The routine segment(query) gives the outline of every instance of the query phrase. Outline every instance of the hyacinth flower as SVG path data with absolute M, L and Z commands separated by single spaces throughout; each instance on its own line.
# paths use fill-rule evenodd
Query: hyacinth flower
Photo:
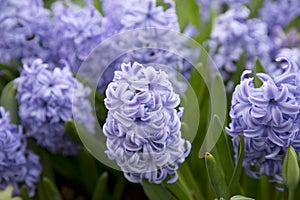
M 265 0 L 263 6 L 260 11 L 260 18 L 267 23 L 269 31 L 271 34 L 276 28 L 280 27 L 284 27 L 300 14 L 300 2 L 296 0 L 288 0 L 290 1 L 282 0 L 273 1 L 271 0 Z
M 210 39 L 208 43 L 209 45 L 209 52 L 220 71 L 224 80 L 229 81 L 230 77 L 237 69 L 236 65 L 244 52 L 246 55 L 245 69 L 252 69 L 254 58 L 257 57 L 260 59 L 264 66 L 267 66 L 266 70 L 269 74 L 274 70 L 274 66 L 270 59 L 270 55 L 272 48 L 272 43 L 268 35 L 267 24 L 258 18 L 249 19 L 250 11 L 246 6 L 235 6 L 219 16 L 215 26 L 211 33 Z
M 235 89 L 232 98 L 230 113 L 231 122 L 229 126 L 226 130 L 229 135 L 233 137 L 235 156 L 237 156 L 238 150 L 238 135 L 242 135 L 245 143 L 243 166 L 246 172 L 253 178 L 258 179 L 261 175 L 272 176 L 277 183 L 283 183 L 281 175 L 283 161 L 287 147 L 292 145 L 299 152 L 299 115 L 300 111 L 299 90 L 299 68 L 295 62 L 286 58 L 281 58 L 277 60 L 283 62 L 283 73 L 278 75 L 273 78 L 267 74 L 263 73 L 256 73 L 257 77 L 262 81 L 261 87 L 255 87 L 253 78 L 250 71 L 245 71 L 242 76 L 240 84 Z
M 249 0 L 209 0 L 211 1 L 203 0 L 199 0 L 195 1 L 199 4 L 201 10 L 200 15 L 201 13 L 201 19 L 205 22 L 207 22 L 208 18 L 209 18 L 210 12 L 219 13 L 221 12 L 223 6 L 228 6 L 232 7 L 237 5 L 238 4 L 244 4 L 249 3 Z
M 19 114 L 22 124 L 26 131 L 26 136 L 36 139 L 37 144 L 48 149 L 51 153 L 61 153 L 65 155 L 73 155 L 79 152 L 80 146 L 65 133 L 65 122 L 73 116 L 72 112 L 80 113 L 75 115 L 79 119 L 75 119 L 84 126 L 89 132 L 94 133 L 94 124 L 95 120 L 91 113 L 92 109 L 87 97 L 91 92 L 89 88 L 85 87 L 78 81 L 74 77 L 67 65 L 62 69 L 56 68 L 52 71 L 48 69 L 49 66 L 40 59 L 36 59 L 31 63 L 24 63 L 20 77 L 16 78 L 14 82 L 18 85 L 16 98 L 17 98 L 19 105 Z M 72 104 L 74 104 L 76 109 L 72 109 Z M 74 93 L 76 87 L 78 92 Z
M 114 79 L 109 85 L 106 91 L 105 105 L 108 110 L 106 122 L 103 127 L 103 131 L 107 139 L 106 143 L 107 147 L 106 153 L 110 160 L 115 160 L 127 179 L 132 182 L 141 184 L 144 179 L 156 184 L 162 183 L 169 176 L 168 184 L 176 181 L 178 177 L 176 171 L 181 163 L 183 163 L 190 151 L 191 147 L 190 142 L 182 138 L 180 129 L 181 125 L 180 118 L 182 114 L 182 108 L 179 108 L 180 98 L 174 91 L 166 73 L 161 70 L 157 70 L 152 67 L 146 67 L 136 62 L 134 63 L 123 63 L 120 71 L 115 71 Z
M 0 32 L 1 36 L 0 45 L 0 62 L 3 63 L 9 64 L 13 61 L 20 61 L 24 58 L 35 58 L 40 57 L 44 59 L 48 56 L 49 52 L 45 43 L 49 37 L 49 33 L 51 32 L 50 14 L 49 10 L 45 9 L 43 6 L 43 1 L 39 0 L 26 0 L 22 1 L 14 0 L 7 1 L 1 1 L 0 6 Z
M 0 178 L 1 182 L 0 186 L 0 190 L 3 190 L 10 185 L 13 187 L 13 195 L 20 195 L 20 190 L 22 185 L 26 185 L 30 197 L 33 197 L 35 193 L 36 184 L 39 179 L 39 176 L 41 172 L 41 166 L 39 161 L 39 157 L 31 151 L 26 149 L 26 139 L 24 135 L 23 136 L 22 126 L 18 126 L 14 124 L 10 124 L 10 114 L 5 111 L 3 107 L 0 107 L 0 164 Z
M 59 1 L 54 3 L 51 8 L 51 10 L 54 16 L 53 19 L 50 19 L 54 29 L 52 35 L 49 45 L 52 53 L 53 51 L 53 56 L 49 61 L 56 63 L 55 67 L 60 63 L 54 62 L 57 60 L 63 60 L 67 61 L 71 68 L 72 72 L 77 72 L 81 64 L 96 46 L 101 42 L 103 37 L 102 30 L 102 16 L 97 9 L 90 5 L 88 5 L 81 7 L 69 1 L 67 5 L 64 3 Z
M 185 82 L 178 79 L 178 72 L 183 75 L 185 79 L 189 79 L 191 68 L 192 66 L 184 59 L 176 54 L 176 52 L 181 52 L 187 60 L 194 60 L 197 52 L 185 47 L 185 42 L 179 36 L 180 31 L 175 4 L 172 0 L 160 2 L 153 0 L 132 0 L 124 2 L 119 0 L 115 1 L 108 1 L 104 0 L 102 5 L 105 17 L 103 19 L 102 30 L 104 31 L 101 33 L 107 37 L 117 34 L 121 34 L 121 40 L 118 44 L 117 48 L 131 49 L 126 54 L 116 60 L 108 69 L 104 77 L 111 77 L 110 82 L 113 75 L 109 69 L 112 68 L 119 67 L 122 62 L 138 62 L 146 65 L 155 63 L 159 64 L 163 70 L 168 72 L 170 80 L 174 86 L 176 92 L 183 93 L 187 87 Z M 128 34 L 130 30 L 131 35 L 122 37 L 122 33 L 127 32 Z M 106 87 L 108 83 L 103 83 L 102 90 Z M 154 67 L 158 69 L 158 65 L 153 65 Z M 119 71 L 119 68 L 114 69 Z M 165 4 L 166 8 L 163 7 Z

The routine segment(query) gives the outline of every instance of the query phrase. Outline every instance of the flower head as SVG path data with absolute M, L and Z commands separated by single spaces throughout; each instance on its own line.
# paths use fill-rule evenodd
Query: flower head
M 227 129 L 227 133 L 233 137 L 235 152 L 237 155 L 238 139 L 238 135 L 242 135 L 245 142 L 245 157 L 243 161 L 243 165 L 248 174 L 254 178 L 258 178 L 259 175 L 273 176 L 278 182 L 282 182 L 280 175 L 284 156 L 287 147 L 291 145 L 295 147 L 299 145 L 299 113 L 300 109 L 299 92 L 299 69 L 295 62 L 285 58 L 278 59 L 284 62 L 283 73 L 273 78 L 264 73 L 258 73 L 257 76 L 263 83 L 261 87 L 254 87 L 253 77 L 251 77 L 250 71 L 245 71 L 242 76 L 240 84 L 235 89 L 232 99 L 230 115 L 232 121 Z
M 48 56 L 47 48 L 44 45 L 44 41 L 48 38 L 49 34 L 50 26 L 49 16 L 50 12 L 43 7 L 43 2 L 40 0 L 26 0 L 22 1 L 14 0 L 4 1 L 0 6 L 0 33 L 1 37 L 0 44 L 0 62 L 9 64 L 13 60 L 20 61 L 26 57 L 31 57 L 35 58 L 39 57 L 43 58 Z
M 102 17 L 98 10 L 90 5 L 80 7 L 76 5 L 71 3 L 67 6 L 61 2 L 57 2 L 53 4 L 52 9 L 54 17 L 53 19 L 54 29 L 51 40 L 53 40 L 49 46 L 51 46 L 51 51 L 58 57 L 53 57 L 51 61 L 55 63 L 55 60 L 64 60 L 68 62 L 71 67 L 72 71 L 77 71 L 80 65 L 84 60 L 91 52 L 101 41 L 102 36 L 101 33 Z
M 261 10 L 260 11 L 261 19 L 266 22 L 271 33 L 276 26 L 283 27 L 284 27 L 300 14 L 300 2 L 296 0 L 288 0 L 290 1 L 283 0 L 271 1 L 273 0 L 269 0 L 265 1 L 263 6 Z
M 152 67 L 146 67 L 136 62 L 134 63 L 122 64 L 120 71 L 116 71 L 113 81 L 109 85 L 106 91 L 105 105 L 109 111 L 106 122 L 103 128 L 104 133 L 107 138 L 106 144 L 108 149 L 106 152 L 109 158 L 115 160 L 129 181 L 141 183 L 144 178 L 153 183 L 161 183 L 169 174 L 173 177 L 167 182 L 175 182 L 177 178 L 176 170 L 179 164 L 183 162 L 189 153 L 191 146 L 189 142 L 181 138 L 181 134 L 180 129 L 181 125 L 180 118 L 182 114 L 181 108 L 177 109 L 180 101 L 179 96 L 175 94 L 165 72 L 156 70 Z
M 89 130 L 93 133 L 94 119 L 91 113 L 91 106 L 89 102 L 86 98 L 90 92 L 88 88 L 86 88 L 74 78 L 70 70 L 67 66 L 64 69 L 56 68 L 52 71 L 48 70 L 48 65 L 38 59 L 29 64 L 24 64 L 24 68 L 20 77 L 15 80 L 18 85 L 17 94 L 17 98 L 19 102 L 19 116 L 28 136 L 36 138 L 38 144 L 48 149 L 54 153 L 60 152 L 67 155 L 77 153 L 80 147 L 65 133 L 64 126 L 65 122 L 72 117 L 72 104 L 78 104 L 81 106 L 75 106 L 77 109 L 73 111 L 74 112 L 84 111 L 83 114 L 75 116 L 83 118 L 77 120 Z M 79 93 L 74 93 L 74 87 L 83 89 L 80 90 L 76 89 L 76 92 L 82 91 Z
M 266 23 L 259 19 L 248 19 L 250 13 L 249 9 L 243 6 L 236 6 L 219 16 L 215 27 L 211 33 L 211 40 L 209 41 L 210 51 L 210 55 L 212 55 L 213 59 L 220 70 L 225 81 L 227 81 L 232 73 L 236 71 L 237 67 L 236 64 L 240 59 L 244 52 L 246 55 L 246 69 L 252 69 L 254 58 L 257 57 L 261 60 L 264 65 L 269 67 L 265 69 L 268 72 L 272 72 L 274 68 L 270 58 L 272 44 L 268 35 Z
M 14 189 L 14 195 L 20 194 L 20 186 L 24 184 L 27 186 L 30 197 L 34 196 L 35 190 L 35 186 L 39 178 L 41 171 L 41 166 L 39 162 L 39 157 L 32 152 L 26 149 L 26 140 L 22 132 L 22 127 L 10 123 L 10 114 L 5 111 L 3 107 L 0 107 L 0 164 L 0 178 L 1 182 L 0 186 L 0 190 L 4 190 L 8 185 L 12 185 Z

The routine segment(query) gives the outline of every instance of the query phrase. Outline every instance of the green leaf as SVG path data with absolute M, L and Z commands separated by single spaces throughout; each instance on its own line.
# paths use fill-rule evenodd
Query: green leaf
M 211 106 L 211 120 L 203 143 L 200 149 L 199 153 L 199 157 L 202 159 L 206 152 L 210 152 L 216 144 L 222 132 L 225 119 L 226 119 L 226 115 L 227 103 L 225 90 L 223 81 L 219 73 L 214 78 L 212 84 L 212 85 L 209 91 L 210 92 Z
M 102 8 L 100 1 L 101 0 L 93 0 L 93 4 L 96 9 L 103 15 L 104 14 Z
M 21 196 L 23 200 L 30 200 L 30 199 L 27 187 L 25 186 L 27 185 L 23 185 L 21 188 Z
M 20 122 L 20 120 L 18 114 L 18 104 L 16 99 L 17 85 L 12 81 L 11 81 L 4 87 L 1 95 L 0 102 L 1 104 L 10 114 L 11 123 L 15 124 L 19 124 Z
M 232 77 L 232 80 L 234 80 L 234 86 L 240 83 L 241 76 L 245 68 L 246 58 L 246 51 L 244 51 L 240 57 L 237 63 L 236 64 L 237 69 L 234 73 Z
M 288 31 L 292 29 L 292 28 L 296 28 L 299 33 L 300 31 L 300 16 L 297 17 L 290 22 L 285 28 L 286 31 Z
M 231 196 L 230 200 L 255 200 L 255 199 L 248 197 L 247 197 L 240 195 L 236 195 L 232 197 Z
M 81 174 L 80 182 L 85 185 L 85 189 L 89 194 L 93 194 L 94 190 L 94 187 L 97 182 L 97 179 L 99 175 L 95 159 L 91 156 L 85 147 L 82 147 L 82 149 L 78 156 L 79 162 L 80 176 Z
M 251 12 L 250 14 L 250 18 L 253 18 L 258 16 L 260 8 L 262 7 L 264 1 L 260 0 L 251 0 L 253 1 L 249 1 L 251 2 L 250 7 Z
M 298 158 L 296 153 L 293 147 L 291 146 L 290 145 L 287 149 L 283 164 L 282 175 L 283 179 L 285 183 L 288 188 L 293 190 L 297 187 L 299 180 L 300 173 L 299 170 Z
M 144 181 L 142 185 L 143 189 L 147 196 L 150 200 L 159 200 L 157 199 L 166 200 L 175 200 L 176 198 L 161 184 L 150 184 L 149 182 L 145 181 Z
M 80 139 L 75 125 L 73 119 L 68 119 L 65 124 L 65 129 L 67 134 L 79 144 L 82 144 L 81 139 Z
M 98 178 L 97 182 L 93 196 L 92 200 L 99 200 L 104 199 L 104 194 L 107 190 L 108 173 L 107 172 L 103 172 L 105 173 L 102 173 L 100 177 Z
M 169 184 L 165 184 L 165 187 L 178 199 L 193 200 L 193 197 L 191 191 L 188 187 L 184 179 L 183 175 L 179 170 L 177 171 L 178 175 L 178 179 L 175 183 Z
M 234 171 L 230 180 L 229 186 L 229 190 L 232 191 L 236 186 L 239 181 L 242 170 L 242 166 L 244 154 L 244 140 L 242 136 L 240 134 L 239 139 L 239 147 L 238 158 L 237 163 L 234 169 Z
M 5 75 L 11 80 L 18 76 L 19 75 L 19 71 L 15 68 L 12 66 L 8 66 L 4 64 L 0 63 L 0 68 Z
M 207 152 L 205 155 L 205 161 L 208 174 L 211 184 L 217 196 L 217 198 L 222 198 L 220 197 L 227 199 L 229 198 L 229 192 L 225 179 L 222 168 L 221 168 L 220 164 L 216 162 L 216 160 L 213 156 L 213 155 Z
M 54 184 L 46 177 L 44 177 L 43 180 L 43 184 L 45 192 L 46 195 L 49 200 L 62 200 L 62 198 L 58 190 Z
M 264 68 L 259 59 L 256 58 L 255 60 L 254 71 L 253 69 L 254 80 L 254 84 L 255 88 L 258 88 L 262 86 L 263 84 L 263 82 L 257 77 L 257 73 L 265 73 L 265 72 Z

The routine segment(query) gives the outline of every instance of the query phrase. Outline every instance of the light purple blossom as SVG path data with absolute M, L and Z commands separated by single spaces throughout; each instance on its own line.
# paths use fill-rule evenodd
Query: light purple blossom
M 214 12 L 216 14 L 220 13 L 222 10 L 222 6 L 226 6 L 233 7 L 242 4 L 248 3 L 250 1 L 248 0 L 199 0 L 195 1 L 197 2 L 200 8 L 200 15 L 202 19 L 202 21 L 206 22 L 208 19 L 211 12 Z
M 132 182 L 141 183 L 144 178 L 152 183 L 160 184 L 169 174 L 172 178 L 167 182 L 172 183 L 177 180 L 177 172 L 178 165 L 184 161 L 190 151 L 191 145 L 189 141 L 182 139 L 180 129 L 181 125 L 180 118 L 182 114 L 182 109 L 178 108 L 180 101 L 179 96 L 173 92 L 172 86 L 165 72 L 161 70 L 157 70 L 152 67 L 146 67 L 136 62 L 134 63 L 122 64 L 120 71 L 115 71 L 115 75 L 113 81 L 109 85 L 106 91 L 105 105 L 109 111 L 103 130 L 107 140 L 106 142 L 108 150 L 106 152 L 109 158 L 116 161 L 127 179 Z
M 13 61 L 20 61 L 24 58 L 35 58 L 39 57 L 43 58 L 48 57 L 47 47 L 44 43 L 47 39 L 49 35 L 50 25 L 49 18 L 50 12 L 43 7 L 43 2 L 40 0 L 26 0 L 22 1 L 16 0 L 10 0 L 8 1 L 4 1 L 0 7 L 0 33 L 1 37 L 0 42 L 0 62 L 4 63 L 9 64 Z
M 123 35 L 121 34 L 130 30 L 131 35 L 123 36 L 126 38 L 121 38 L 121 41 L 116 44 L 119 49 L 137 49 L 127 53 L 120 58 L 116 58 L 115 62 L 111 64 L 108 68 L 112 68 L 115 70 L 120 70 L 114 66 L 120 66 L 122 62 L 134 62 L 136 61 L 145 65 L 150 65 L 155 63 L 154 67 L 166 65 L 170 67 L 165 69 L 169 75 L 169 78 L 173 85 L 176 92 L 181 93 L 186 91 L 187 86 L 185 81 L 180 81 L 178 78 L 178 71 L 188 80 L 192 66 L 184 59 L 193 60 L 198 57 L 197 51 L 185 47 L 185 41 L 172 31 L 180 32 L 176 10 L 174 1 L 165 1 L 161 4 L 166 5 L 167 8 L 165 8 L 155 0 L 132 0 L 124 2 L 118 1 L 109 1 L 103 0 L 103 8 L 105 15 L 104 20 L 103 18 L 102 34 L 108 37 L 117 34 Z M 101 92 L 107 86 L 108 82 L 106 83 L 102 79 L 100 87 Z M 111 77 L 111 69 L 107 69 L 107 73 L 103 76 L 104 78 Z M 170 52 L 184 52 L 184 58 Z
M 49 38 L 49 45 L 53 54 L 57 56 L 56 58 L 52 57 L 51 62 L 55 62 L 55 60 L 64 60 L 68 62 L 72 70 L 72 71 L 76 72 L 84 60 L 91 52 L 101 41 L 102 38 L 101 33 L 102 17 L 100 13 L 95 8 L 90 5 L 82 7 L 76 5 L 71 3 L 67 6 L 61 2 L 57 2 L 52 5 L 52 11 L 54 16 L 52 22 L 54 24 L 54 28 L 52 38 Z M 55 63 L 56 65 L 59 63 Z
M 284 27 L 300 14 L 300 2 L 297 0 L 280 0 L 274 1 L 270 0 L 266 0 L 260 12 L 261 19 L 267 23 L 270 32 L 272 32 L 274 28 L 278 27 Z
M 89 88 L 85 87 L 74 78 L 68 66 L 64 67 L 63 69 L 55 68 L 51 72 L 48 68 L 48 65 L 38 59 L 31 62 L 33 63 L 23 65 L 23 70 L 20 77 L 15 80 L 18 85 L 17 94 L 17 98 L 19 102 L 19 116 L 28 136 L 35 138 L 38 144 L 46 148 L 53 153 L 62 153 L 66 155 L 72 155 L 77 153 L 80 148 L 65 132 L 64 126 L 66 121 L 72 117 L 72 103 L 77 105 L 73 111 L 74 112 L 81 112 L 83 113 L 74 115 L 81 118 L 76 121 L 81 123 L 92 133 L 94 133 L 94 124 L 95 120 L 92 115 L 92 109 L 88 100 L 86 99 L 90 92 Z M 74 93 L 74 88 L 78 88 L 75 90 L 79 93 Z
M 245 71 L 241 78 L 241 83 L 235 89 L 232 98 L 230 113 L 231 123 L 227 129 L 227 133 L 232 136 L 236 155 L 238 147 L 238 135 L 242 135 L 245 142 L 245 154 L 243 162 L 243 166 L 248 174 L 253 178 L 257 178 L 261 175 L 273 176 L 277 182 L 282 183 L 281 172 L 284 155 L 287 147 L 291 145 L 297 149 L 299 142 L 299 117 L 300 105 L 299 96 L 300 92 L 299 87 L 299 68 L 295 62 L 286 58 L 281 58 L 277 60 L 283 62 L 283 72 L 273 78 L 267 74 L 258 72 L 257 76 L 263 83 L 261 87 L 256 88 L 250 71 Z
M 272 48 L 272 43 L 268 35 L 267 25 L 259 19 L 248 19 L 250 13 L 249 9 L 243 6 L 236 6 L 219 16 L 215 26 L 211 33 L 211 38 L 209 42 L 210 54 L 220 71 L 225 81 L 229 79 L 231 74 L 237 70 L 236 64 L 244 52 L 246 55 L 246 60 L 245 69 L 251 69 L 253 65 L 256 56 L 260 59 L 264 66 L 267 66 L 266 71 L 270 73 L 274 70 L 274 66 L 270 57 L 270 55 Z
M 39 178 L 41 171 L 41 166 L 39 162 L 39 157 L 32 152 L 26 149 L 26 139 L 23 134 L 22 127 L 10 123 L 10 114 L 5 111 L 3 107 L 0 107 L 0 164 L 0 181 L 1 179 L 0 189 L 3 190 L 9 185 L 12 185 L 14 189 L 13 194 L 16 195 L 20 195 L 20 191 L 22 184 L 26 185 L 29 192 L 29 196 L 33 197 L 35 193 L 36 184 Z

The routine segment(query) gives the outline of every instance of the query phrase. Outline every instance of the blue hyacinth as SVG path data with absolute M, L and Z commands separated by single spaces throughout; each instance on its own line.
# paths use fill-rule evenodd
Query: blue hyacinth
M 263 6 L 260 11 L 260 15 L 262 20 L 266 22 L 268 26 L 270 32 L 272 32 L 274 28 L 279 27 L 284 27 L 300 14 L 300 2 L 297 0 L 280 0 L 274 1 L 270 0 L 266 0 L 263 5 Z
M 178 77 L 178 72 L 182 74 L 184 78 L 188 79 L 189 78 L 192 65 L 185 60 L 194 61 L 198 55 L 196 50 L 186 48 L 183 39 L 179 37 L 180 30 L 176 13 L 175 3 L 172 1 L 164 1 L 160 4 L 155 0 L 131 0 L 129 1 L 103 1 L 103 8 L 105 15 L 102 26 L 102 34 L 107 37 L 117 34 L 121 34 L 127 31 L 127 35 L 123 36 L 115 49 L 136 49 L 133 51 L 129 51 L 124 55 L 113 63 L 109 67 L 103 77 L 109 82 L 105 83 L 103 80 L 100 90 L 103 91 L 111 80 L 112 76 L 110 68 L 116 70 L 120 69 L 115 66 L 119 66 L 124 62 L 134 62 L 136 61 L 145 65 L 156 63 L 155 67 L 159 66 L 167 72 L 176 92 L 181 93 L 186 91 L 187 86 L 186 82 L 181 80 Z M 183 56 L 179 56 L 172 52 L 181 52 Z M 112 52 L 112 55 L 119 55 L 115 52 Z M 166 5 L 166 10 L 161 4 Z M 106 78 L 110 76 L 110 80 Z M 130 30 L 133 32 L 128 32 Z
M 209 0 L 211 1 L 205 0 L 197 0 L 198 5 L 199 3 L 200 8 L 200 12 L 202 20 L 206 22 L 208 19 L 211 11 L 215 13 L 220 13 L 222 10 L 222 6 L 226 6 L 233 7 L 237 5 L 249 3 L 249 0 Z
M 38 144 L 46 148 L 53 153 L 62 153 L 66 155 L 76 154 L 80 148 L 65 132 L 64 126 L 66 121 L 73 117 L 72 112 L 77 112 L 73 115 L 79 119 L 75 119 L 86 127 L 91 133 L 94 133 L 94 124 L 95 120 L 91 112 L 92 108 L 86 97 L 90 94 L 90 90 L 84 86 L 74 78 L 68 66 L 67 66 L 62 69 L 56 68 L 52 71 L 48 69 L 48 65 L 38 59 L 28 64 L 24 64 L 20 77 L 14 81 L 18 84 L 17 93 L 17 97 L 19 104 L 19 116 L 28 136 L 35 138 Z M 72 104 L 74 105 L 74 109 L 72 111 Z M 76 93 L 74 93 L 75 87 L 76 89 Z
M 266 70 L 271 73 L 274 69 L 274 66 L 270 57 L 270 55 L 272 48 L 272 42 L 268 35 L 267 25 L 262 20 L 254 18 L 249 20 L 250 10 L 243 6 L 235 6 L 221 15 L 219 17 L 214 28 L 211 33 L 211 38 L 209 42 L 210 54 L 220 71 L 225 81 L 229 79 L 231 74 L 238 70 L 236 65 L 243 53 L 246 53 L 246 63 L 245 68 L 250 69 L 252 68 L 255 57 L 258 57 L 265 66 L 267 66 Z
M 82 63 L 96 46 L 101 42 L 103 35 L 101 27 L 102 25 L 102 17 L 97 9 L 90 5 L 82 7 L 69 3 L 66 5 L 62 2 L 57 2 L 52 5 L 51 9 L 54 16 L 51 20 L 54 28 L 53 29 L 52 37 L 48 40 L 50 49 L 53 53 L 53 57 L 49 60 L 57 65 L 58 63 L 54 61 L 59 60 L 64 60 L 68 62 L 72 70 L 72 71 L 76 72 Z
M 191 145 L 189 141 L 182 139 L 180 130 L 181 126 L 180 118 L 182 114 L 182 109 L 178 108 L 180 101 L 179 96 L 175 94 L 165 72 L 160 70 L 156 70 L 152 67 L 146 67 L 136 62 L 134 63 L 122 64 L 120 71 L 115 71 L 115 75 L 113 80 L 109 85 L 106 91 L 106 95 L 105 104 L 108 110 L 108 115 L 103 129 L 104 133 L 107 138 L 107 154 L 110 159 L 115 160 L 127 179 L 132 182 L 141 183 L 144 178 L 152 183 L 160 184 L 169 174 L 171 178 L 167 182 L 172 183 L 177 180 L 177 175 L 176 171 L 180 163 L 183 163 L 190 151 Z
M 299 115 L 300 111 L 299 68 L 295 62 L 286 58 L 281 58 L 277 61 L 281 61 L 283 66 L 283 73 L 278 75 L 273 78 L 267 74 L 258 72 L 257 76 L 263 83 L 261 87 L 254 87 L 254 82 L 250 71 L 245 71 L 241 78 L 241 83 L 235 89 L 232 98 L 230 113 L 231 122 L 226 132 L 233 137 L 234 148 L 236 156 L 238 152 L 238 135 L 242 135 L 245 142 L 245 154 L 243 162 L 243 166 L 248 174 L 253 178 L 257 178 L 261 175 L 273 176 L 277 182 L 282 183 L 281 172 L 284 157 L 287 147 L 291 145 L 299 152 Z
M 49 37 L 49 33 L 52 28 L 49 19 L 50 12 L 43 7 L 43 2 L 40 0 L 26 0 L 22 1 L 14 0 L 7 1 L 2 1 L 0 8 L 0 33 L 1 37 L 0 44 L 0 62 L 9 64 L 13 61 L 20 61 L 24 58 L 36 58 L 38 57 L 45 58 L 49 56 L 49 53 L 45 42 Z
M 13 194 L 18 195 L 20 194 L 20 190 L 22 185 L 26 185 L 29 192 L 30 197 L 33 197 L 35 193 L 36 184 L 39 178 L 41 171 L 41 166 L 39 162 L 39 157 L 32 152 L 26 149 L 26 139 L 23 134 L 22 127 L 10 123 L 10 114 L 5 111 L 3 107 L 0 107 L 0 164 L 0 178 L 1 182 L 0 186 L 0 190 L 4 190 L 8 185 L 12 185 L 14 189 Z

